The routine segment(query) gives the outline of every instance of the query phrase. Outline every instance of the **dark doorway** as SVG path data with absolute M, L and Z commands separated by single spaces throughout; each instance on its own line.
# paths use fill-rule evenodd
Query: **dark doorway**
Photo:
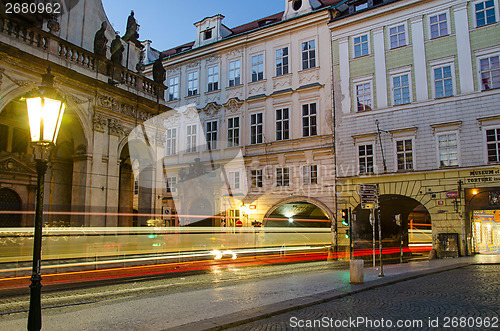
M 20 198 L 16 192 L 10 189 L 6 188 L 0 188 L 0 210 L 2 213 L 0 213 L 0 227 L 20 227 L 22 215 L 14 213 L 3 213 L 7 211 L 22 211 L 22 202 Z

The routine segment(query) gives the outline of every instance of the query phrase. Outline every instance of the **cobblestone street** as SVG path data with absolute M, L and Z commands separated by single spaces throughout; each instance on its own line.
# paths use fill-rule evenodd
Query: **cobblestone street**
M 492 265 L 475 265 L 430 275 L 350 295 L 321 304 L 315 305 L 235 327 L 230 330 L 322 330 L 326 329 L 359 330 L 421 330 L 433 328 L 441 329 L 494 330 L 500 329 L 500 300 L 498 296 L 500 292 L 500 284 L 498 276 L 500 272 L 500 264 Z M 399 328 L 397 322 L 406 324 Z

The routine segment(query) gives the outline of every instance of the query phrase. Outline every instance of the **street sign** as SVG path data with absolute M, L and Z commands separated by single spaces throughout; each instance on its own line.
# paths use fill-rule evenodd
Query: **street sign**
M 239 220 L 235 222 L 235 226 L 238 227 L 242 227 L 243 225 L 242 221 L 240 220 Z
M 447 192 L 446 195 L 447 198 L 458 198 L 458 192 L 454 191 L 450 192 Z
M 360 184 L 360 189 L 359 194 L 361 201 L 361 208 L 364 209 L 374 209 L 378 208 L 378 188 L 376 184 Z

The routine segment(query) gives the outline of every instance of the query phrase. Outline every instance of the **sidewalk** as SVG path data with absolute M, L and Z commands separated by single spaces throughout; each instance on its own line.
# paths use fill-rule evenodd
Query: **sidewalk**
M 349 284 L 349 272 L 344 270 L 324 271 L 290 275 L 227 286 L 176 293 L 161 293 L 156 295 L 142 296 L 133 299 L 109 301 L 75 307 L 43 310 L 43 330 L 66 330 L 70 328 L 74 330 L 157 330 L 176 329 L 193 330 L 218 329 L 237 325 L 298 308 L 312 305 L 350 294 L 367 290 L 384 285 L 477 263 L 500 263 L 500 255 L 480 256 L 417 262 L 384 266 L 385 277 L 378 277 L 379 271 L 373 268 L 365 268 L 365 284 L 355 285 Z M 26 316 L 23 314 L 13 320 L 0 320 L 0 329 L 11 330 L 26 330 Z

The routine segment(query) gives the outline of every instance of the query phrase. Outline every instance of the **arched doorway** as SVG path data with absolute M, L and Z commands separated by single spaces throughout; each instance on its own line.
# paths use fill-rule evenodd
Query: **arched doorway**
M 189 216 L 187 220 L 185 225 L 192 226 L 202 226 L 211 227 L 215 226 L 213 217 L 205 217 L 213 215 L 212 205 L 211 207 L 210 201 L 204 198 L 198 198 L 192 202 L 189 207 Z
M 293 199 L 288 199 L 279 203 L 270 209 L 263 220 L 263 227 L 305 227 L 330 228 L 332 216 L 327 207 L 315 199 L 298 197 Z
M 420 251 L 419 247 L 430 247 L 432 243 L 431 219 L 430 214 L 425 207 L 418 201 L 410 197 L 399 195 L 388 194 L 379 196 L 380 208 L 380 213 L 382 232 L 383 248 L 395 247 L 399 248 L 399 234 L 400 228 L 402 236 L 403 247 L 408 247 L 416 254 Z M 370 220 L 370 210 L 364 209 L 359 205 L 353 210 L 356 215 L 356 220 L 352 223 L 353 229 L 353 236 L 354 248 L 372 248 L 373 230 Z M 401 228 L 394 221 L 394 215 L 400 214 L 401 224 Z M 378 227 L 375 232 L 375 237 L 378 241 Z
M 22 203 L 21 199 L 18 194 L 14 191 L 10 189 L 6 188 L 0 188 L 0 211 L 3 213 L 0 213 L 0 227 L 21 227 L 21 219 L 22 215 L 14 213 L 12 214 L 2 212 L 15 211 L 22 211 Z

